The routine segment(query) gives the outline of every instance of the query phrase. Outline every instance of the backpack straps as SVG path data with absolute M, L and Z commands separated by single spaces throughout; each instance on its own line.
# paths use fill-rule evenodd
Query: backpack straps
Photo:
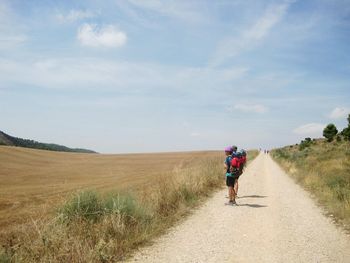
M 231 156 L 227 156 L 225 161 L 227 168 L 227 173 L 230 173 L 231 166 L 231 162 L 232 158 Z

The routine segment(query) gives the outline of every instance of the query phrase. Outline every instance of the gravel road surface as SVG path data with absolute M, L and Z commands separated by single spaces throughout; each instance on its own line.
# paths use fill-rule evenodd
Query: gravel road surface
M 260 262 L 350 262 L 350 237 L 334 224 L 331 219 L 325 216 L 322 211 L 304 190 L 293 182 L 268 155 L 260 154 L 249 166 L 239 180 L 238 206 L 226 206 L 226 189 L 218 192 L 183 222 L 169 230 L 167 234 L 156 240 L 153 245 L 139 249 L 128 262 Z

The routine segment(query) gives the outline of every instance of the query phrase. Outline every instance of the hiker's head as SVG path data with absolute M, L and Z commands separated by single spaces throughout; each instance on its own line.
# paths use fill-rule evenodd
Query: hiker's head
M 231 146 L 227 146 L 227 148 L 226 146 L 224 150 L 225 152 L 225 153 L 227 156 L 232 154 L 232 147 Z
M 240 152 L 242 155 L 242 156 L 246 156 L 246 151 L 243 149 L 241 149 Z
M 237 148 L 238 150 L 237 145 L 236 147 L 235 145 L 231 147 L 233 152 L 237 152 Z

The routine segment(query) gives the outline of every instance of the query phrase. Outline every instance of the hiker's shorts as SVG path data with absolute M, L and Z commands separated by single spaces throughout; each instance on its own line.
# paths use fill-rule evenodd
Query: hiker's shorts
M 226 185 L 229 187 L 233 187 L 237 178 L 232 176 L 226 176 Z

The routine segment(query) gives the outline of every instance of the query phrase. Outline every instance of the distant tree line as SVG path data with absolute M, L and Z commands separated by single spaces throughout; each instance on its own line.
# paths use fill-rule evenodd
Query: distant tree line
M 95 153 L 97 152 L 91 150 L 78 148 L 71 148 L 57 144 L 45 143 L 38 142 L 34 140 L 20 138 L 11 136 L 5 133 L 0 131 L 0 135 L 6 140 L 0 140 L 0 145 L 9 145 L 21 147 L 38 149 L 45 150 L 55 151 L 70 152 L 91 153 Z

